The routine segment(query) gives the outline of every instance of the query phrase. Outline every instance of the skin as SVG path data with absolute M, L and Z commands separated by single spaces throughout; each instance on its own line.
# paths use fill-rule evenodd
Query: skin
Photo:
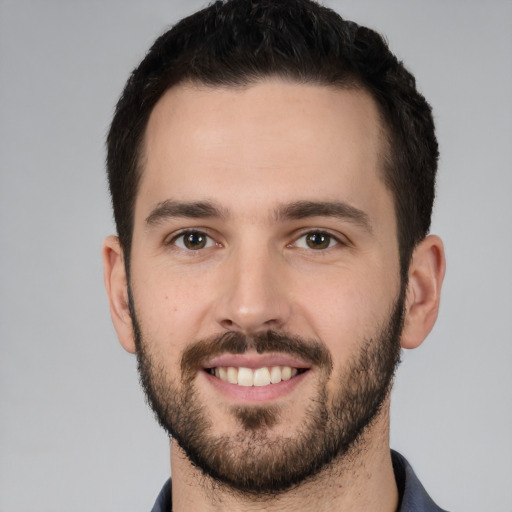
M 163 363 L 170 378 L 179 386 L 181 352 L 193 341 L 236 329 L 247 334 L 274 329 L 321 341 L 331 354 L 334 368 L 326 389 L 332 397 L 337 379 L 364 339 L 372 336 L 388 317 L 400 288 L 397 231 L 392 196 L 380 177 L 383 135 L 375 103 L 367 93 L 320 86 L 288 83 L 275 79 L 234 90 L 186 84 L 169 89 L 157 104 L 149 120 L 144 143 L 143 173 L 136 201 L 131 263 L 131 285 L 137 313 L 145 339 L 151 340 L 151 356 Z M 398 497 L 389 454 L 389 399 L 362 439 L 364 447 L 350 463 L 342 459 L 317 478 L 265 504 L 252 502 L 221 487 L 206 487 L 198 470 L 192 466 L 176 443 L 171 442 L 174 510 L 191 510 L 396 510 Z M 415 250 L 409 272 L 402 347 L 414 348 L 424 340 L 436 320 L 445 265 L 442 241 L 430 235 Z M 109 237 L 104 244 L 105 279 L 113 320 L 122 346 L 131 353 L 135 352 L 122 250 L 116 237 Z M 299 429 L 319 376 L 314 367 L 287 392 L 269 399 L 283 410 L 280 421 L 269 430 L 274 439 Z M 241 428 L 229 410 L 229 406 L 260 398 L 256 395 L 242 398 L 220 392 L 201 371 L 194 382 L 217 435 L 236 433 Z M 326 202 L 347 205 L 363 214 L 359 218 L 316 214 L 299 219 L 276 214 L 297 201 Z M 208 202 L 216 206 L 223 215 L 194 218 L 151 215 L 163 201 Z M 178 237 L 183 229 L 195 229 L 209 235 L 207 247 L 189 251 Z M 327 249 L 311 249 L 304 235 L 318 229 L 332 237 Z

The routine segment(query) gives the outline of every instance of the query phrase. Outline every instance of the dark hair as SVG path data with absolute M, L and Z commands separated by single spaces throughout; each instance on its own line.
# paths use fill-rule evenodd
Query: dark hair
M 394 196 L 402 276 L 406 277 L 413 248 L 429 231 L 434 197 L 438 150 L 430 106 L 416 88 L 415 79 L 390 51 L 382 37 L 374 31 L 342 19 L 337 13 L 310 0 L 220 0 L 181 21 L 157 39 L 144 59 L 132 73 L 118 103 L 107 140 L 107 166 L 115 220 L 128 271 L 134 216 L 134 205 L 141 173 L 140 150 L 150 114 L 157 102 L 170 87 L 186 81 L 196 82 L 212 86 L 238 86 L 250 84 L 270 75 L 301 83 L 312 83 L 365 90 L 370 93 L 378 105 L 386 135 L 386 148 L 383 165 L 383 180 Z

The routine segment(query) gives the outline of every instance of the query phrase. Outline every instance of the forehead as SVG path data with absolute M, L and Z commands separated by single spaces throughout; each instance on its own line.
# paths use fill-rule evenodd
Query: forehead
M 212 199 L 222 203 L 236 202 L 234 194 L 244 198 L 245 206 L 252 203 L 259 205 L 272 200 L 284 202 L 299 199 L 337 200 L 340 193 L 348 203 L 356 201 L 362 191 L 368 198 L 384 185 L 380 177 L 382 161 L 383 136 L 377 107 L 370 95 L 360 90 L 349 90 L 317 85 L 289 83 L 274 79 L 239 88 L 199 86 L 192 84 L 179 85 L 167 91 L 156 105 L 150 117 L 144 139 L 141 180 L 136 206 L 136 215 L 139 204 L 148 204 L 169 199 L 169 195 L 182 200 Z

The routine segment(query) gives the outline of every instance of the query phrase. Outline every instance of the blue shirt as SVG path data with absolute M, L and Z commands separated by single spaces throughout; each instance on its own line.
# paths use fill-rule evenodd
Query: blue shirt
M 406 459 L 397 452 L 392 451 L 392 460 L 395 477 L 399 493 L 399 503 L 398 512 L 446 512 L 434 503 L 414 473 Z M 172 508 L 172 493 L 171 478 L 165 484 L 160 493 L 151 512 L 171 512 Z

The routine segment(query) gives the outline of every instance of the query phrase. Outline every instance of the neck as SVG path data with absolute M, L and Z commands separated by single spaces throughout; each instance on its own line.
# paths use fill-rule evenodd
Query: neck
M 389 409 L 384 405 L 380 413 L 362 435 L 356 447 L 347 455 L 339 458 L 317 475 L 288 491 L 273 496 L 262 496 L 244 495 L 213 481 L 192 465 L 180 447 L 175 442 L 171 442 L 171 453 L 173 508 L 174 512 L 215 511 L 282 511 L 295 510 L 318 512 L 337 510 L 348 512 L 364 510 L 370 512 L 395 512 L 398 506 L 398 493 L 393 471 L 389 446 Z

